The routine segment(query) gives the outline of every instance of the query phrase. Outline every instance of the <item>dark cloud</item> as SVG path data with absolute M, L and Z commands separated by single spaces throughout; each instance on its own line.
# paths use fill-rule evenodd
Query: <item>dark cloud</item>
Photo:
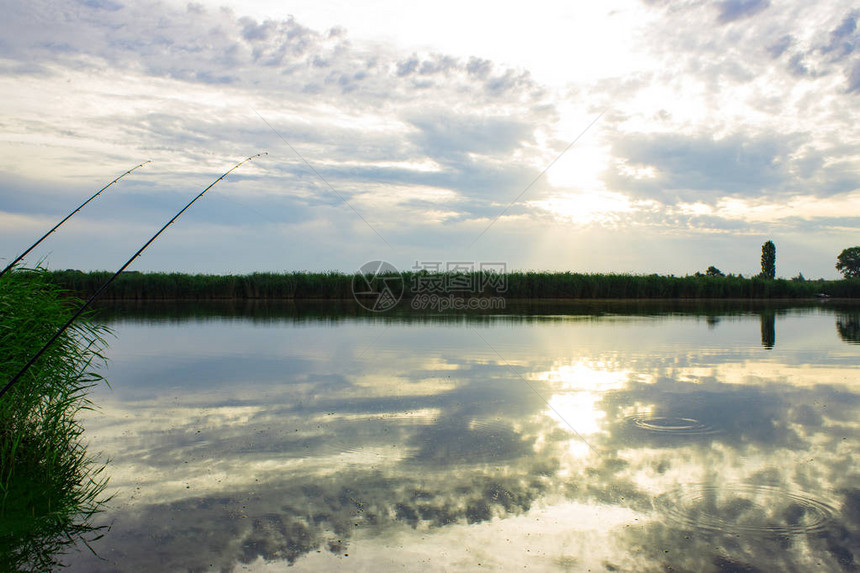
M 848 93 L 860 93 L 860 59 L 853 64 L 853 65 L 848 75 Z
M 665 75 L 667 82 L 679 74 L 707 83 L 711 103 L 717 103 L 730 92 L 732 86 L 750 85 L 765 73 L 779 84 L 783 69 L 793 76 L 811 80 L 841 73 L 848 79 L 859 37 L 857 26 L 858 11 L 835 6 L 824 9 L 814 18 L 795 4 L 772 4 L 767 0 L 732 0 L 718 3 L 676 3 L 657 1 L 645 3 L 662 8 L 661 25 L 648 32 L 647 49 L 665 58 L 665 64 L 676 72 Z M 704 30 L 696 24 L 710 17 L 708 11 L 718 9 L 718 21 L 726 25 Z M 823 84 L 818 91 L 829 96 L 838 96 L 845 92 L 834 88 L 834 84 Z M 785 67 L 776 74 L 770 67 L 773 59 L 781 60 Z M 767 17 L 756 18 L 754 25 L 743 25 L 743 20 L 765 13 Z M 811 22 L 834 22 L 823 25 Z
M 753 16 L 767 9 L 770 5 L 770 0 L 726 0 L 717 4 L 720 11 L 719 20 L 721 24 L 725 24 Z
M 472 57 L 469 60 L 466 67 L 468 73 L 484 79 L 492 72 L 493 64 L 489 60 Z
M 718 18 L 719 22 L 724 24 L 751 17 L 767 9 L 770 5 L 770 0 L 726 0 L 717 4 L 719 10 L 719 14 Z
M 98 10 L 116 11 L 124 8 L 124 4 L 110 0 L 81 0 L 80 3 L 86 7 Z
M 813 78 L 826 76 L 841 71 L 848 80 L 847 93 L 853 93 L 857 89 L 854 73 L 856 59 L 852 57 L 860 40 L 860 34 L 857 27 L 858 11 L 854 10 L 843 18 L 841 22 L 827 34 L 826 39 L 820 33 L 812 46 L 801 47 L 792 35 L 784 35 L 774 42 L 768 47 L 768 53 L 776 60 L 787 54 L 785 62 L 789 73 L 797 77 Z
M 613 152 L 616 158 L 625 162 L 630 167 L 651 167 L 655 172 L 654 178 L 637 179 L 613 169 L 607 176 L 607 183 L 610 189 L 627 192 L 634 196 L 656 199 L 666 203 L 703 201 L 710 204 L 728 195 L 757 197 L 784 190 L 787 183 L 792 179 L 789 170 L 789 156 L 803 139 L 797 136 L 779 137 L 775 135 L 752 137 L 736 135 L 717 140 L 706 136 L 688 136 L 672 134 L 626 135 L 613 141 Z
M 466 153 L 507 155 L 524 144 L 532 142 L 534 127 L 518 119 L 507 117 L 485 117 L 470 115 L 458 115 L 442 111 L 435 113 L 425 113 L 408 118 L 409 123 L 418 128 L 418 134 L 412 138 L 429 157 L 440 157 L 461 156 Z
M 488 92 L 495 96 L 506 95 L 517 92 L 532 85 L 532 81 L 529 72 L 519 72 L 512 70 L 506 70 L 503 74 L 489 79 L 486 83 L 486 87 Z
M 828 55 L 837 60 L 845 57 L 853 53 L 858 41 L 857 27 L 858 11 L 855 10 L 845 17 L 839 26 L 830 32 L 830 42 L 820 50 Z
M 413 75 L 422 76 L 430 76 L 438 74 L 455 73 L 460 73 L 464 68 L 463 64 L 457 59 L 449 56 L 438 54 L 434 54 L 425 58 L 421 58 L 414 53 L 412 56 L 401 60 L 396 63 L 396 75 L 399 77 L 405 77 Z M 472 74 L 471 64 L 472 60 L 465 65 L 465 70 Z
M 781 37 L 767 48 L 768 53 L 775 59 L 780 57 L 792 45 L 794 41 L 793 37 L 789 34 L 788 34 Z
M 807 66 L 805 62 L 805 56 L 800 53 L 794 53 L 789 59 L 787 63 L 788 71 L 793 75 L 799 77 L 809 76 L 813 75 L 811 71 Z
M 458 60 L 449 56 L 437 56 L 432 59 L 423 61 L 418 73 L 422 75 L 430 75 L 460 70 L 462 66 Z
M 407 76 L 415 72 L 418 68 L 420 62 L 416 56 L 413 56 L 407 59 L 397 62 L 396 74 L 400 77 Z

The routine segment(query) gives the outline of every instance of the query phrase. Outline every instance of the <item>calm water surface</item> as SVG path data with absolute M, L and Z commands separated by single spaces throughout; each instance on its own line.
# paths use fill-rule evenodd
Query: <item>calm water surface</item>
M 100 410 L 84 418 L 91 450 L 109 458 L 111 502 L 100 520 L 113 528 L 93 546 L 102 560 L 85 551 L 69 556 L 72 571 L 462 570 L 467 569 L 574 571 L 844 571 L 860 566 L 860 375 L 860 308 L 825 304 L 800 308 L 599 306 L 532 307 L 499 315 L 358 315 L 353 308 L 272 306 L 116 309 L 107 315 L 116 335 L 109 349 L 108 387 L 93 393 Z

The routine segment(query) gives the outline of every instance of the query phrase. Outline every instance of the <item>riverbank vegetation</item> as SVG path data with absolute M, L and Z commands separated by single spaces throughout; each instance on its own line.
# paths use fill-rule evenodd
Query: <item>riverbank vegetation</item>
M 731 298 L 745 299 L 812 298 L 823 295 L 835 298 L 860 298 L 860 279 L 830 280 L 768 279 L 757 277 L 695 275 L 680 277 L 656 275 L 517 272 L 489 276 L 476 273 L 434 275 L 423 272 L 405 272 L 399 275 L 405 297 L 423 294 L 465 296 L 502 296 L 513 299 L 692 299 Z M 335 272 L 256 273 L 245 275 L 196 275 L 177 273 L 150 273 L 126 272 L 118 277 L 100 299 L 133 301 L 154 300 L 289 300 L 304 299 L 352 300 L 354 275 Z M 89 297 L 110 277 L 111 273 L 68 270 L 47 273 L 50 281 L 80 297 Z
M 88 455 L 81 436 L 83 429 L 76 418 L 80 411 L 91 408 L 86 392 L 102 378 L 92 370 L 101 360 L 106 330 L 83 316 L 72 325 L 0 399 L 0 571 L 52 571 L 65 550 L 79 542 L 85 543 L 100 536 L 100 528 L 93 525 L 92 518 L 99 509 L 106 480 L 100 477 L 103 466 Z M 5 385 L 72 315 L 76 307 L 75 302 L 51 281 L 46 271 L 16 271 L 5 274 L 0 283 L 0 385 Z

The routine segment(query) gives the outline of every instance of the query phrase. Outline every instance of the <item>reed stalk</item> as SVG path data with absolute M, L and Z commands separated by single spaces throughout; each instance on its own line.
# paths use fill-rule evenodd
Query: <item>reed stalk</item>
M 62 554 L 77 543 L 88 544 L 101 536 L 103 528 L 94 525 L 93 520 L 103 501 L 102 496 L 107 480 L 102 475 L 103 466 L 87 454 L 78 414 L 93 407 L 87 396 L 88 390 L 103 380 L 95 370 L 103 360 L 105 328 L 93 322 L 89 316 L 83 316 L 70 327 L 26 374 L 24 383 L 13 389 L 0 403 L 0 571 L 47 571 L 59 565 Z M 44 270 L 17 270 L 0 282 L 0 378 L 10 378 L 74 311 L 74 302 L 67 294 L 50 282 Z

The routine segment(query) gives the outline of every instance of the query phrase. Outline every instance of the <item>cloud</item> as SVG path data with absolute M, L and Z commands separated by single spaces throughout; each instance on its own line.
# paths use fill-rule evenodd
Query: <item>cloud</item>
M 789 157 L 803 139 L 797 136 L 779 137 L 772 135 L 753 137 L 734 135 L 719 139 L 706 136 L 690 136 L 671 134 L 626 134 L 613 141 L 613 154 L 619 163 L 607 175 L 607 185 L 637 197 L 656 199 L 667 204 L 699 201 L 711 204 L 726 196 L 764 196 L 770 193 L 783 191 L 793 179 L 790 174 Z
M 98 10 L 104 10 L 112 12 L 120 10 L 124 8 L 123 4 L 109 0 L 81 0 L 80 3 L 86 7 Z
M 791 35 L 785 35 L 780 38 L 774 43 L 770 45 L 767 49 L 769 54 L 775 59 L 780 57 L 792 44 L 794 40 Z
M 461 156 L 466 153 L 477 154 L 508 155 L 524 143 L 532 143 L 534 126 L 509 117 L 481 117 L 457 115 L 440 110 L 434 112 L 424 112 L 408 119 L 409 123 L 417 129 L 416 142 L 426 154 L 434 158 L 451 154 Z
M 797 76 L 822 78 L 837 74 L 848 74 L 858 36 L 856 28 L 857 10 L 846 11 L 843 7 L 831 6 L 812 12 L 798 3 L 782 3 L 772 6 L 769 1 L 741 0 L 721 3 L 681 3 L 670 9 L 663 7 L 660 25 L 646 31 L 648 41 L 645 47 L 664 57 L 664 66 L 675 69 L 682 68 L 686 78 L 730 80 L 729 85 L 724 81 L 714 82 L 714 88 L 721 92 L 720 102 L 725 103 L 730 96 L 731 84 L 754 84 L 767 78 L 769 82 L 781 83 L 781 76 L 786 71 Z M 703 32 L 697 23 L 707 19 L 708 13 L 714 7 L 719 8 L 719 22 L 732 25 L 713 28 Z M 786 67 L 777 71 L 764 58 L 782 60 Z M 819 94 L 832 93 L 834 85 L 821 81 Z M 767 9 L 767 18 L 751 18 Z M 664 77 L 671 78 L 678 75 L 664 73 Z M 797 87 L 785 84 L 788 89 Z
M 844 18 L 841 24 L 830 32 L 830 42 L 825 46 L 821 48 L 822 52 L 829 55 L 836 60 L 843 58 L 853 53 L 858 39 L 857 27 L 858 11 L 854 10 Z
M 719 22 L 724 24 L 751 17 L 767 9 L 770 5 L 770 0 L 726 0 L 718 4 L 719 10 L 719 14 L 718 18 Z
M 860 60 L 858 60 L 853 66 L 850 71 L 848 78 L 848 93 L 856 93 L 860 92 Z

